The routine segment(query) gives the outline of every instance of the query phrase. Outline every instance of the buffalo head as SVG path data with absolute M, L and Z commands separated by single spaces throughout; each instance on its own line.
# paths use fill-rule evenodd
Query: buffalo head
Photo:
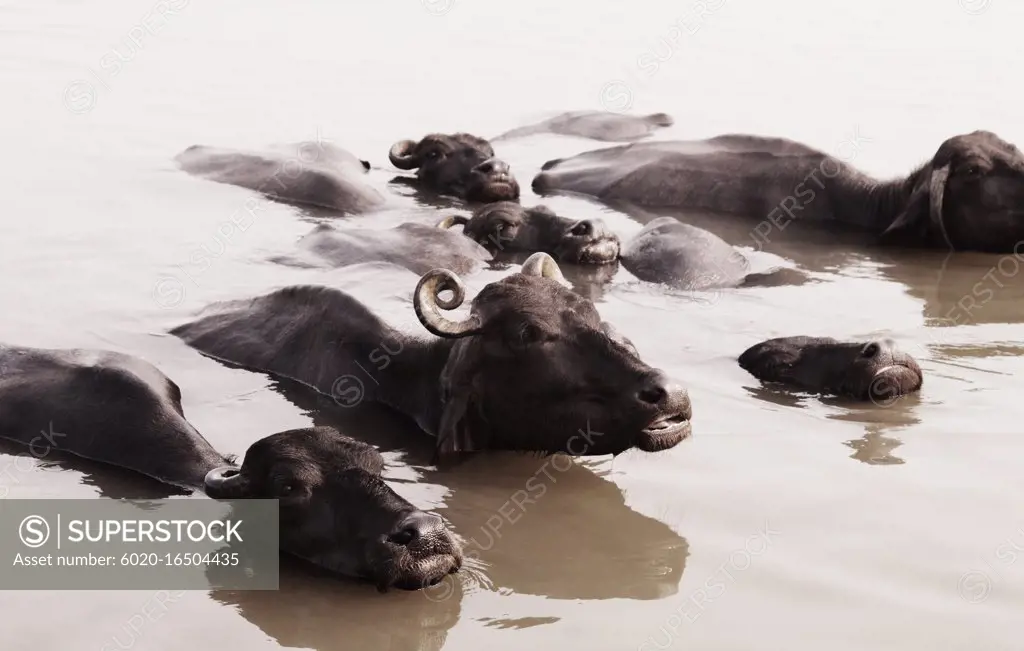
M 932 160 L 911 178 L 910 196 L 905 208 L 885 230 L 884 235 L 890 241 L 937 244 L 955 250 L 999 253 L 1016 252 L 1018 245 L 1024 241 L 1024 157 L 1018 147 L 1003 140 L 993 133 L 981 130 L 950 138 L 941 145 Z
M 438 226 L 445 229 L 462 223 L 464 234 L 494 253 L 498 251 L 545 252 L 560 261 L 587 264 L 607 264 L 618 260 L 620 248 L 619 237 L 608 230 L 601 219 L 578 221 L 559 216 L 545 206 L 526 208 L 515 202 L 502 201 L 485 205 L 477 209 L 471 218 L 452 216 L 441 221 Z
M 456 322 L 440 313 L 461 306 L 466 294 L 460 279 L 448 270 L 436 269 L 422 276 L 414 295 L 415 312 L 426 329 L 439 337 L 454 339 L 440 378 L 443 409 L 438 432 L 438 452 L 489 449 L 564 452 L 575 456 L 616 454 L 635 447 L 651 453 L 673 447 L 690 434 L 691 405 L 686 389 L 669 382 L 662 372 L 644 363 L 631 343 L 601 318 L 592 302 L 568 289 L 556 262 L 545 253 L 536 253 L 526 260 L 520 272 L 487 285 L 472 301 L 469 317 Z M 440 297 L 447 289 L 453 293 L 447 300 Z
M 860 400 L 882 403 L 919 390 L 924 377 L 918 363 L 888 338 L 865 342 L 843 342 L 825 337 L 794 336 L 766 340 L 747 349 L 738 359 L 739 365 L 760 380 L 766 382 L 776 382 L 812 392 L 844 396 Z
M 463 555 L 438 516 L 422 512 L 394 492 L 381 478 L 384 461 L 377 449 L 344 436 L 332 428 L 320 427 L 279 432 L 254 443 L 247 451 L 242 466 L 212 469 L 205 478 L 205 492 L 214 499 L 279 499 L 280 549 L 337 573 L 371 580 L 383 591 L 392 586 L 411 590 L 433 585 L 460 568 Z
M 418 142 L 407 140 L 397 142 L 390 149 L 389 156 L 391 163 L 401 170 L 417 169 L 417 176 L 424 185 L 437 192 L 456 195 L 468 201 L 483 202 L 518 200 L 520 192 L 519 186 L 507 163 L 496 157 L 490 142 L 466 133 L 450 134 L 429 134 Z

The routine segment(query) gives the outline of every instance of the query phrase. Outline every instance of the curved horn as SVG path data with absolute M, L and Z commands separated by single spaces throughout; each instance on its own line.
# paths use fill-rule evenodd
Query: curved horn
M 945 227 L 943 217 L 943 200 L 946 182 L 948 178 L 950 170 L 950 165 L 948 163 L 932 171 L 930 182 L 929 192 L 930 206 L 930 219 L 938 228 L 944 240 L 951 250 L 955 250 Z
M 241 473 L 239 468 L 234 466 L 222 466 L 209 471 L 204 478 L 204 490 L 213 499 L 240 497 L 246 492 L 248 481 Z
M 468 224 L 469 220 L 467 217 L 459 215 L 453 215 L 445 218 L 436 224 L 436 228 L 449 229 L 456 225 L 460 225 L 464 226 Z
M 477 334 L 480 330 L 481 324 L 478 316 L 473 315 L 461 322 L 449 320 L 440 313 L 440 309 L 453 310 L 461 306 L 465 298 L 465 287 L 457 275 L 447 269 L 433 269 L 422 276 L 414 292 L 414 307 L 416 315 L 425 328 L 433 334 L 444 338 L 457 338 Z M 439 298 L 439 293 L 450 289 L 453 293 L 452 300 L 446 301 Z
M 554 259 L 546 253 L 541 252 L 537 252 L 528 257 L 522 266 L 520 273 L 524 275 L 533 276 L 538 276 L 551 279 L 564 285 L 570 285 L 564 277 Z
M 417 143 L 411 140 L 402 140 L 394 144 L 389 151 L 389 158 L 392 164 L 396 167 L 403 170 L 415 169 L 419 166 L 419 162 L 411 153 Z

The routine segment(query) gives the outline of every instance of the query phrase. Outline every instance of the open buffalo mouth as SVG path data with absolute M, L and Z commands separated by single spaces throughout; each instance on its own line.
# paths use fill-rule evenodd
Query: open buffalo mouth
M 495 177 L 491 177 L 484 180 L 478 185 L 476 194 L 485 197 L 499 199 L 513 199 L 518 197 L 519 191 L 517 183 L 513 177 L 504 174 Z
M 681 413 L 662 415 L 658 417 L 642 430 L 637 445 L 640 450 L 647 452 L 656 452 L 670 449 L 691 435 L 692 431 L 691 421 Z
M 385 583 L 378 585 L 378 589 L 383 592 L 389 587 L 410 591 L 414 591 L 428 588 L 434 586 L 443 581 L 446 576 L 458 572 L 461 566 L 461 561 L 451 554 L 439 554 L 415 562 L 401 573 L 389 586 Z
M 908 364 L 892 364 L 883 367 L 874 373 L 868 389 L 868 398 L 892 398 L 908 394 L 920 389 L 922 385 L 922 374 L 920 370 Z
M 620 250 L 619 241 L 612 239 L 603 239 L 583 246 L 579 249 L 576 256 L 575 262 L 583 264 L 609 264 L 616 261 L 619 256 Z

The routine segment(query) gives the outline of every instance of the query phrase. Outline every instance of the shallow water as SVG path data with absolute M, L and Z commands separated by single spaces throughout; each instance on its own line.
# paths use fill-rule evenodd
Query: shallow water
M 1024 629 L 1024 521 L 1019 502 L 1021 440 L 1024 292 L 1013 257 L 879 252 L 833 237 L 776 233 L 754 265 L 771 266 L 781 256 L 813 271 L 820 282 L 802 286 L 667 295 L 620 273 L 608 287 L 590 289 L 602 314 L 636 343 L 642 355 L 688 385 L 695 408 L 695 437 L 669 452 L 580 461 L 492 454 L 443 473 L 426 464 L 421 452 L 396 450 L 404 423 L 384 412 L 349 413 L 294 394 L 261 375 L 219 366 L 163 333 L 212 301 L 249 296 L 287 283 L 316 282 L 347 288 L 397 324 L 417 328 L 407 301 L 416 277 L 372 266 L 328 272 L 271 265 L 315 220 L 293 208 L 264 201 L 244 230 L 217 231 L 244 209 L 252 193 L 184 176 L 170 159 L 192 143 L 242 147 L 325 137 L 379 166 L 372 179 L 386 186 L 386 150 L 394 140 L 459 129 L 489 137 L 556 111 L 591 108 L 670 113 L 677 123 L 656 138 L 696 138 L 734 131 L 786 136 L 821 148 L 880 178 L 907 172 L 952 135 L 983 128 L 1024 143 L 1019 90 L 1021 5 L 1004 0 L 826 3 L 741 0 L 566 4 L 402 0 L 358 7 L 307 0 L 284 4 L 161 0 L 175 12 L 150 20 L 156 4 L 9 0 L 0 7 L 0 79 L 6 92 L 3 177 L 0 340 L 21 345 L 106 348 L 137 354 L 153 362 L 182 387 L 187 417 L 223 452 L 240 453 L 261 435 L 314 422 L 332 422 L 383 447 L 393 487 L 421 508 L 437 509 L 479 552 L 457 581 L 430 592 L 377 594 L 372 587 L 323 579 L 286 566 L 279 593 L 183 593 L 134 634 L 127 622 L 154 598 L 154 592 L 0 592 L 4 649 L 479 649 L 644 648 L 1017 649 Z M 796 334 L 894 338 L 916 355 L 927 376 L 922 393 L 884 408 L 768 391 L 737 367 L 734 357 L 762 338 Z M 0 453 L 0 482 L 7 497 L 141 497 L 153 489 L 87 464 L 42 464 Z M 533 204 L 529 182 L 545 160 L 605 145 L 575 138 L 536 136 L 499 145 Z M 602 216 L 623 236 L 640 229 L 638 219 L 564 196 L 544 202 L 568 215 Z M 371 228 L 438 216 L 395 188 L 396 209 L 354 221 Z M 751 247 L 751 223 L 701 222 L 734 244 Z M 537 476 L 545 492 L 519 512 L 506 503 Z M 473 289 L 507 272 L 487 271 L 467 280 Z M 155 35 L 136 28 L 145 18 Z

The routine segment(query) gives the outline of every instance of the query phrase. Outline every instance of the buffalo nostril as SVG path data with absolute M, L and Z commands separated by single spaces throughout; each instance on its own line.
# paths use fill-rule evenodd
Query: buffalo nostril
M 666 386 L 667 382 L 665 377 L 660 373 L 656 373 L 647 377 L 643 385 L 637 393 L 637 398 L 643 402 L 655 405 L 659 404 L 667 398 L 668 392 Z
M 401 520 L 388 537 L 388 541 L 394 544 L 405 546 L 430 535 L 442 527 L 442 522 L 439 516 L 422 512 L 414 512 Z
M 594 235 L 594 227 L 592 223 L 588 221 L 582 221 L 573 226 L 573 227 L 570 231 L 571 235 L 583 237 Z
M 510 168 L 508 164 L 501 160 L 496 158 L 491 158 L 479 164 L 475 169 L 479 172 L 486 175 L 503 176 L 507 176 Z
M 881 351 L 881 346 L 876 342 L 871 342 L 863 348 L 861 356 L 867 359 L 872 359 L 878 356 Z
M 638 392 L 638 398 L 643 402 L 651 404 L 658 404 L 666 397 L 667 393 L 663 387 L 659 386 L 652 386 L 650 387 L 645 387 Z

